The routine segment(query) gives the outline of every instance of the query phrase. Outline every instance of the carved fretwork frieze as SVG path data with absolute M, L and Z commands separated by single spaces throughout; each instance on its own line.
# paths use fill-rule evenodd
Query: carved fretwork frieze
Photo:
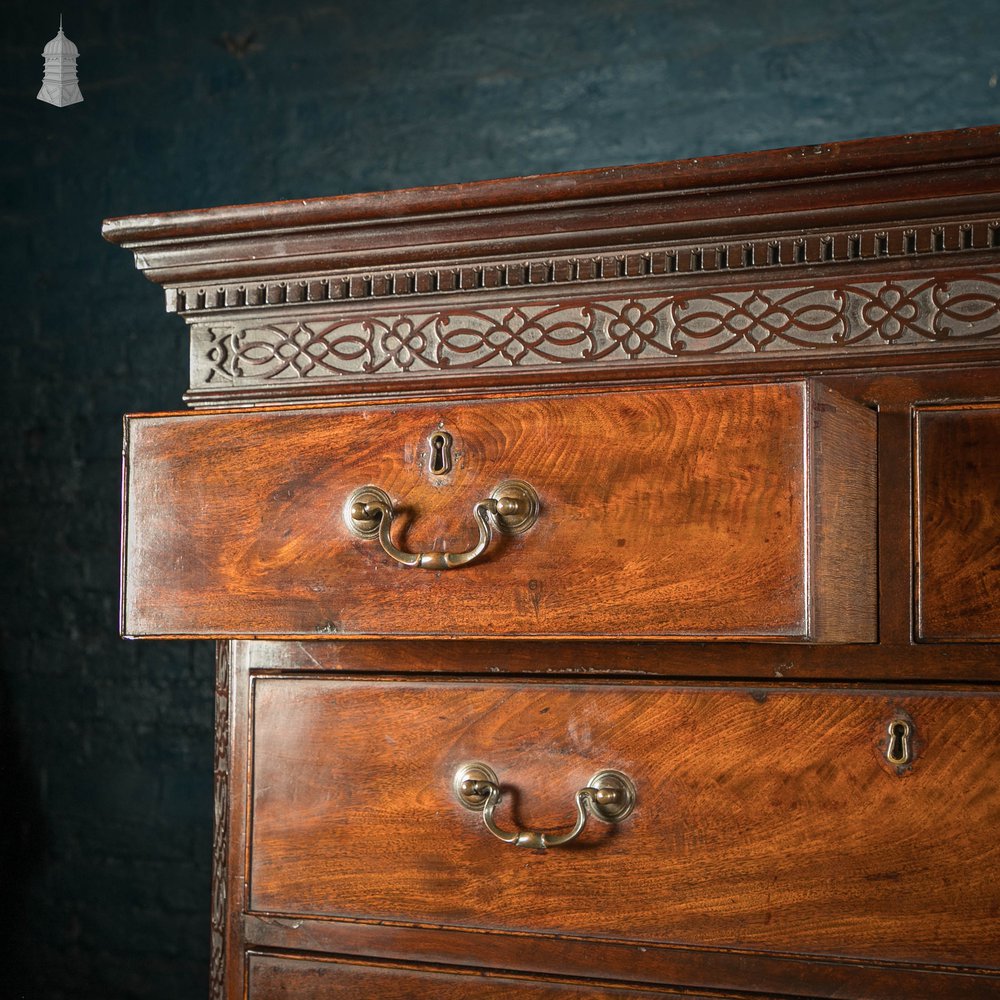
M 215 694 L 214 801 L 214 831 L 213 836 L 210 965 L 210 1000 L 224 1000 L 226 995 L 225 986 L 227 915 L 229 816 L 229 797 L 230 785 L 228 749 L 230 733 L 229 707 L 230 653 L 228 642 L 219 642 L 217 646 Z
M 827 352 L 909 347 L 914 349 L 971 344 L 1000 337 L 1000 274 L 971 274 L 960 276 L 893 279 L 819 287 L 807 284 L 634 297 L 345 317 L 310 317 L 192 325 L 192 387 L 219 389 L 373 376 L 400 376 L 448 371 L 587 366 L 603 363 L 648 364 L 720 356 L 802 351 Z
M 791 234 L 754 239 L 631 249 L 511 261 L 479 262 L 391 269 L 366 273 L 352 273 L 173 286 L 167 289 L 167 310 L 184 313 L 303 304 L 465 293 L 638 279 L 682 280 L 696 275 L 786 271 L 796 267 L 885 261 L 902 258 L 953 257 L 964 252 L 1000 249 L 1000 219 L 981 219 L 807 234 Z

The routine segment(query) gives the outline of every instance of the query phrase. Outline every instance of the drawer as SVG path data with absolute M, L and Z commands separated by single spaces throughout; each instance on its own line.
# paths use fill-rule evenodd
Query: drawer
M 917 638 L 926 641 L 1000 641 L 1000 404 L 923 406 L 916 411 L 915 464 Z
M 249 1000 L 324 1000 L 341 997 L 357 1000 L 409 1000 L 423 996 L 441 1000 L 467 1000 L 471 995 L 480 998 L 520 998 L 524 1000 L 551 1000 L 581 998 L 592 1000 L 641 1000 L 668 995 L 666 991 L 633 987 L 600 986 L 594 983 L 543 981 L 506 974 L 464 969 L 452 970 L 409 964 L 403 966 L 346 960 L 251 954 L 248 958 Z M 671 989 L 668 996 L 711 999 L 702 994 L 679 992 Z M 724 997 L 713 990 L 711 997 Z
M 874 414 L 832 392 L 799 381 L 444 403 L 162 415 L 127 418 L 122 629 L 129 636 L 383 636 L 691 638 L 856 642 L 876 639 Z M 407 567 L 376 538 L 356 535 L 349 515 L 356 489 L 368 486 L 383 490 L 389 543 L 404 552 L 468 553 L 484 541 L 480 558 L 445 572 L 441 555 L 426 556 L 425 567 Z M 531 526 L 527 500 L 502 525 L 498 514 L 473 515 L 473 508 L 511 480 L 527 482 L 537 495 L 537 518 Z M 369 506 L 359 525 L 377 534 L 380 518 Z
M 631 684 L 350 679 L 273 675 L 253 680 L 248 894 L 250 914 L 363 921 L 626 941 L 645 947 L 677 947 L 984 969 L 1000 966 L 1000 884 L 994 875 L 1000 862 L 1000 695 L 993 691 L 909 692 L 882 690 Z M 486 829 L 484 814 L 459 802 L 454 780 L 473 761 L 493 768 L 501 791 L 492 820 L 499 833 L 567 833 L 577 820 L 577 796 L 601 771 L 619 771 L 634 783 L 634 810 L 619 822 L 603 822 L 590 813 L 576 841 L 538 851 L 503 842 Z

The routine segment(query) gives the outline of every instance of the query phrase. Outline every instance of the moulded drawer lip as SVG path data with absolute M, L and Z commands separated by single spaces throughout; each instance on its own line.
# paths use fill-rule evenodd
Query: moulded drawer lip
M 760 997 L 762 991 L 786 997 L 790 987 L 795 996 L 894 999 L 901 996 L 932 1000 L 944 995 L 978 1000 L 984 987 L 998 979 L 992 970 L 823 958 L 810 956 L 648 945 L 637 948 L 635 943 L 601 939 L 597 949 L 593 939 L 486 932 L 459 928 L 431 931 L 417 926 L 422 946 L 415 950 L 412 938 L 389 922 L 363 923 L 270 915 L 247 917 L 247 932 L 253 942 L 247 955 L 283 955 L 291 959 L 302 957 L 340 961 L 339 956 L 358 954 L 358 939 L 365 940 L 364 954 L 378 964 L 395 960 L 432 962 L 446 971 L 456 958 L 464 968 L 517 970 L 526 975 L 583 976 L 593 988 L 594 980 L 618 979 L 629 984 L 629 996 L 646 984 L 670 983 L 658 989 L 674 997 L 681 982 L 698 997 L 716 996 L 721 988 L 727 997 Z M 531 949 L 519 946 L 530 937 Z
M 293 995 L 299 983 L 313 991 L 321 978 L 323 990 L 336 990 L 335 996 L 381 996 L 389 988 L 395 998 L 400 997 L 405 987 L 407 996 L 415 996 L 449 986 L 461 989 L 463 996 L 473 991 L 477 997 L 510 997 L 512 990 L 536 1000 L 540 997 L 594 997 L 598 993 L 603 1000 L 618 996 L 626 1000 L 652 1000 L 666 996 L 707 1000 L 706 994 L 626 984 L 613 975 L 607 983 L 561 975 L 557 977 L 519 972 L 515 970 L 408 961 L 403 964 L 363 957 L 249 950 L 245 956 L 249 1000 Z M 449 991 L 451 998 L 459 995 Z
M 523 638 L 802 642 L 875 642 L 874 414 L 840 395 L 797 381 L 560 394 L 531 398 L 150 415 L 126 418 L 122 631 L 127 637 L 296 638 Z M 526 479 L 539 493 L 541 508 L 536 524 L 522 535 L 495 538 L 479 562 L 443 574 L 399 567 L 373 541 L 352 536 L 341 513 L 348 495 L 366 483 L 385 487 L 399 514 L 393 537 L 412 550 L 467 549 L 476 536 L 470 508 L 503 480 Z M 421 453 L 430 432 L 444 424 L 454 437 L 457 462 L 449 474 L 433 478 Z

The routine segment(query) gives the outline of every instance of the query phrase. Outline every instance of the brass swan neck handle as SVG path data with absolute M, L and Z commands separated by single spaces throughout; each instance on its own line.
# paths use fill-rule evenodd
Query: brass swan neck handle
M 380 487 L 366 486 L 354 491 L 348 499 L 344 509 L 345 520 L 352 532 L 360 537 L 377 539 L 384 552 L 400 565 L 433 570 L 453 569 L 470 563 L 483 554 L 491 542 L 494 529 L 504 534 L 515 534 L 525 531 L 533 525 L 538 515 L 539 504 L 537 495 L 531 486 L 520 481 L 511 480 L 500 484 L 489 497 L 476 503 L 472 510 L 480 533 L 477 542 L 471 549 L 460 552 L 439 551 L 408 552 L 400 548 L 392 541 L 391 530 L 395 512 L 391 499 Z
M 504 843 L 536 850 L 542 850 L 567 844 L 575 840 L 583 830 L 589 815 L 606 823 L 619 823 L 629 816 L 634 808 L 636 796 L 634 783 L 621 772 L 608 770 L 598 772 L 585 787 L 577 791 L 574 798 L 577 812 L 576 820 L 569 830 L 559 834 L 534 831 L 506 831 L 500 828 L 494 818 L 494 813 L 502 798 L 501 786 L 495 773 L 487 764 L 475 763 L 462 767 L 455 776 L 454 789 L 457 798 L 466 808 L 482 812 L 485 827 L 495 837 Z

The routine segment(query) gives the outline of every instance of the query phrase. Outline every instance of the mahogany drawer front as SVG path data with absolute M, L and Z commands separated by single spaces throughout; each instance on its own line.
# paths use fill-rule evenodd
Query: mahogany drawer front
M 876 639 L 874 414 L 834 393 L 800 381 L 445 403 L 133 417 L 127 423 L 126 512 L 122 628 L 132 636 L 385 636 L 699 638 L 867 642 Z M 478 536 L 471 509 L 501 483 L 513 479 L 527 481 L 540 497 L 537 522 L 524 533 L 495 537 L 479 561 L 445 572 L 400 566 L 372 539 L 355 536 L 343 510 L 354 489 L 373 484 L 386 492 L 397 515 L 392 542 L 410 551 L 469 550 Z M 429 470 L 428 439 L 441 428 L 452 436 L 452 468 L 440 476 Z
M 346 960 L 251 954 L 248 958 L 249 1000 L 324 1000 L 341 997 L 357 1000 L 410 1000 L 423 995 L 438 1000 L 466 1000 L 471 996 L 486 998 L 522 998 L 526 1000 L 584 997 L 596 1000 L 644 1000 L 665 995 L 698 998 L 705 994 L 629 987 L 537 980 L 483 971 L 432 969 L 413 964 L 403 966 Z M 711 997 L 724 998 L 731 995 L 712 992 Z
M 917 638 L 927 641 L 995 641 L 1000 638 L 1000 408 L 1000 404 L 965 405 L 922 407 L 916 411 L 915 466 Z
M 255 678 L 252 699 L 252 772 L 248 905 L 251 912 L 603 937 L 646 942 L 996 969 L 1000 950 L 1000 887 L 994 873 L 1000 858 L 1000 695 L 994 692 L 908 692 L 855 690 L 397 680 L 357 680 L 276 676 Z M 565 830 L 574 818 L 574 795 L 602 769 L 616 769 L 634 780 L 637 796 L 634 812 L 617 826 L 590 819 L 576 844 L 540 852 L 500 843 L 455 797 L 453 777 L 472 760 L 492 766 L 505 792 L 496 818 L 502 829 Z M 889 726 L 904 719 L 910 726 L 909 764 L 891 765 Z

